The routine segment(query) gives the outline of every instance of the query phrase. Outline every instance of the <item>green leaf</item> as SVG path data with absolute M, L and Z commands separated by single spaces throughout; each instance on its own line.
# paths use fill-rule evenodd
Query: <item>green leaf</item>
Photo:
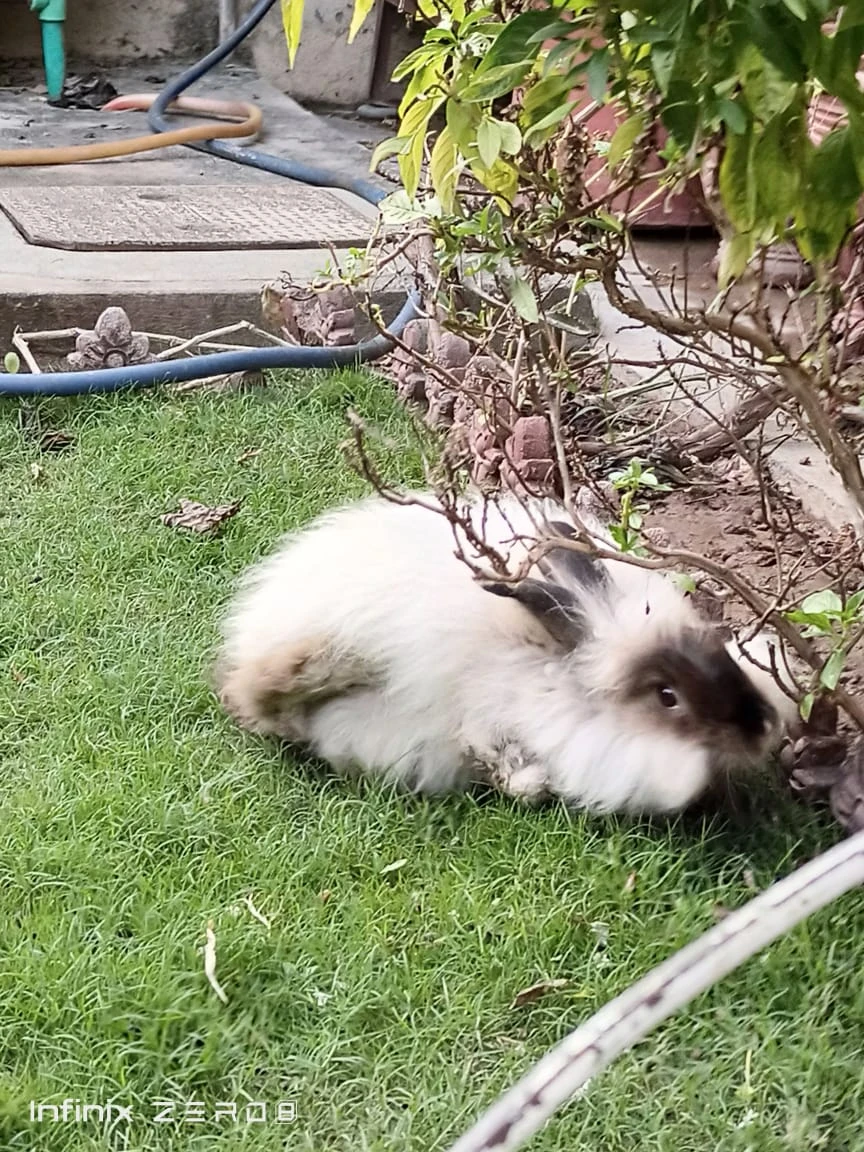
M 597 211 L 592 219 L 591 223 L 605 231 L 618 234 L 622 234 L 624 230 L 623 224 L 621 220 L 604 211 Z
M 491 46 L 481 66 L 484 71 L 530 59 L 535 59 L 540 50 L 540 43 L 531 43 L 529 38 L 550 24 L 549 9 L 529 9 L 506 23 L 503 29 Z
M 743 274 L 752 255 L 755 250 L 755 239 L 753 233 L 746 232 L 736 234 L 721 244 L 720 258 L 717 276 L 718 286 L 722 291 L 733 281 L 737 279 Z
M 496 202 L 498 207 L 505 215 L 509 215 L 518 185 L 518 173 L 512 163 L 499 158 L 491 168 L 485 168 L 478 164 L 471 163 L 471 172 L 482 185 L 496 196 Z
M 410 138 L 397 136 L 382 140 L 374 150 L 370 163 L 369 171 L 375 171 L 383 160 L 394 155 L 404 154 L 410 146 Z
M 587 85 L 590 97 L 596 102 L 602 102 L 606 92 L 609 65 L 608 50 L 604 48 L 594 53 L 588 62 L 586 72 Z
M 748 44 L 739 57 L 740 80 L 745 99 L 754 117 L 762 121 L 766 122 L 788 107 L 799 93 L 797 83 L 787 78 L 782 71 L 763 56 L 754 44 Z
M 691 594 L 696 592 L 697 588 L 695 581 L 691 576 L 685 573 L 673 573 L 670 577 L 672 581 L 679 589 L 684 594 L 690 593 Z
M 852 2 L 844 5 L 841 17 L 838 26 L 838 32 L 845 32 L 850 29 L 856 27 L 864 27 L 864 2 L 861 0 L 852 0 Z
M 652 50 L 650 56 L 650 65 L 662 97 L 667 95 L 669 85 L 675 72 L 676 54 L 673 46 L 657 44 Z
M 521 275 L 513 273 L 507 283 L 507 287 L 510 299 L 518 315 L 527 322 L 534 323 L 539 319 L 539 311 L 537 299 L 528 281 Z
M 281 12 L 283 27 L 288 49 L 289 61 L 289 68 L 293 68 L 296 55 L 300 42 L 302 29 L 304 5 L 304 0 L 281 0 Z
M 562 61 L 572 72 L 579 73 L 583 72 L 587 61 L 578 62 L 573 59 L 580 49 L 580 42 L 571 40 L 564 40 L 558 44 L 542 59 L 541 70 L 544 76 L 560 71 Z
M 811 43 L 817 50 L 821 39 L 818 29 L 812 30 L 809 24 L 802 24 L 787 11 L 775 5 L 756 2 L 745 6 L 743 30 L 744 36 L 743 43 L 762 55 L 785 79 L 795 84 L 802 84 L 808 76 L 808 57 L 812 54 Z
M 400 177 L 407 193 L 411 198 L 415 197 L 418 190 L 425 148 L 425 133 L 417 132 L 410 140 L 409 146 L 404 153 L 400 154 L 398 162 Z
M 830 691 L 835 689 L 842 673 L 845 662 L 846 654 L 841 648 L 837 648 L 830 655 L 820 673 L 820 684 Z
M 798 20 L 805 21 L 808 17 L 808 13 L 806 5 L 803 0 L 783 0 L 785 6 Z
M 451 99 L 447 101 L 446 112 L 446 123 L 463 155 L 467 155 L 475 144 L 477 131 L 481 116 L 480 109 L 475 105 L 466 105 L 455 99 Z
M 452 212 L 454 205 L 456 187 L 459 175 L 458 152 L 455 141 L 449 128 L 445 127 L 439 134 L 433 147 L 430 159 L 430 174 L 432 185 L 445 212 Z
M 576 105 L 577 101 L 571 100 L 559 106 L 530 127 L 524 134 L 524 143 L 533 148 L 540 147 L 545 141 L 570 114 Z
M 410 140 L 409 146 L 400 154 L 399 165 L 401 178 L 409 197 L 413 199 L 418 187 L 429 121 L 444 99 L 444 94 L 431 99 L 418 99 L 407 111 L 403 117 L 400 126 L 399 136 Z
M 766 224 L 781 233 L 798 204 L 801 176 L 807 165 L 808 143 L 805 110 L 800 104 L 778 114 L 767 123 L 755 142 L 752 154 L 753 180 L 757 196 L 757 217 L 759 225 Z
M 391 78 L 392 82 L 397 82 L 405 78 L 422 66 L 447 55 L 447 50 L 435 45 L 424 44 L 407 55 L 394 69 Z
M 537 120 L 553 109 L 561 105 L 562 101 L 568 97 L 577 79 L 572 73 L 556 73 L 545 76 L 530 86 L 524 94 L 521 104 L 520 114 L 523 121 L 526 125 Z
M 794 609 L 786 614 L 788 620 L 792 623 L 806 626 L 802 634 L 807 638 L 813 638 L 821 636 L 830 636 L 833 632 L 832 621 L 837 618 L 821 613 L 808 613 Z
M 842 99 L 847 106 L 860 111 L 864 110 L 864 96 L 857 79 L 857 73 L 864 48 L 864 29 L 859 25 L 846 25 L 837 30 L 832 37 L 821 36 L 819 43 L 819 58 L 814 70 L 817 79 L 829 93 Z
M 486 168 L 491 168 L 497 160 L 501 150 L 501 135 L 497 122 L 486 116 L 480 123 L 477 134 L 477 146 L 480 158 Z
M 688 148 L 693 140 L 698 123 L 699 114 L 697 93 L 690 83 L 674 77 L 669 83 L 665 101 L 660 112 L 663 123 L 677 143 L 683 148 Z
M 410 199 L 404 189 L 398 189 L 385 197 L 379 204 L 379 209 L 383 221 L 388 224 L 401 225 L 429 218 L 429 213 L 419 201 Z
M 348 34 L 347 43 L 352 44 L 355 38 L 375 4 L 376 0 L 354 0 L 353 12 Z
M 727 138 L 725 151 L 719 170 L 719 191 L 724 208 L 731 224 L 741 233 L 749 233 L 753 231 L 756 221 L 756 186 L 753 177 L 752 160 L 755 138 L 751 131 L 743 135 L 733 135 Z
M 556 40 L 572 35 L 575 26 L 572 22 L 560 20 L 552 23 L 547 23 L 537 31 L 528 36 L 525 42 L 528 44 L 537 44 L 541 45 L 547 41 Z
M 801 608 L 803 612 L 811 615 L 824 613 L 831 614 L 840 614 L 842 610 L 842 602 L 840 597 L 833 589 L 824 589 L 810 594 L 802 601 Z
M 815 701 L 815 693 L 809 692 L 803 697 L 799 706 L 799 712 L 805 723 L 809 720 Z
M 501 152 L 507 155 L 517 155 L 521 149 L 522 143 L 522 135 L 517 125 L 508 121 L 499 121 L 497 122 L 501 137 Z
M 798 230 L 796 236 L 805 259 L 816 261 L 833 259 L 855 219 L 857 204 L 863 190 L 850 129 L 845 127 L 831 131 L 817 149 L 810 150 L 805 181 L 795 222 Z
M 18 373 L 20 368 L 20 360 L 15 351 L 8 351 L 4 357 L 4 369 L 6 373 L 13 374 Z
M 525 80 L 532 66 L 532 62 L 527 60 L 482 71 L 478 70 L 473 80 L 458 93 L 459 99 L 465 102 L 483 102 L 490 101 L 511 92 Z
M 620 124 L 612 137 L 607 155 L 607 162 L 610 169 L 616 169 L 625 156 L 630 150 L 643 131 L 645 122 L 644 115 L 640 113 L 636 113 Z
M 721 99 L 718 104 L 718 114 L 732 132 L 740 135 L 746 132 L 748 123 L 747 115 L 737 102 L 727 99 Z
M 411 78 L 406 87 L 398 108 L 398 114 L 400 119 L 406 115 L 408 110 L 418 101 L 426 98 L 426 94 L 444 86 L 442 66 L 441 61 L 436 61 L 420 67 Z

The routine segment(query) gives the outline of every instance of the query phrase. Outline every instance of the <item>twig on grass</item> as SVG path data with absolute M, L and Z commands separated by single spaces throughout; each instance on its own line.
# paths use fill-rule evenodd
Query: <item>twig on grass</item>
M 864 881 L 864 831 L 827 851 L 772 886 L 653 970 L 572 1032 L 482 1115 L 475 1125 L 452 1146 L 450 1152 L 514 1152 L 550 1118 L 556 1110 L 648 1032 L 765 947 L 814 913 Z

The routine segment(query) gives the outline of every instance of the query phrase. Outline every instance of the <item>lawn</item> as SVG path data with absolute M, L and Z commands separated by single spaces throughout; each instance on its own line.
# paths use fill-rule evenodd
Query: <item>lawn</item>
M 655 824 L 582 817 L 554 807 L 536 813 L 494 797 L 418 801 L 369 785 L 336 781 L 311 764 L 290 762 L 271 744 L 236 731 L 216 706 L 205 679 L 217 618 L 238 572 L 286 529 L 364 488 L 338 455 L 349 402 L 407 449 L 389 457 L 390 476 L 409 482 L 421 476 L 407 429 L 387 386 L 366 375 L 282 377 L 277 386 L 248 395 L 137 395 L 49 404 L 42 423 L 74 434 L 73 448 L 43 454 L 11 401 L 0 407 L 0 1148 L 34 1150 L 314 1149 L 323 1152 L 443 1152 L 489 1101 L 567 1031 L 680 945 L 838 836 L 828 820 L 771 796 L 750 815 Z M 864 895 L 849 895 L 753 961 L 621 1059 L 529 1145 L 538 1152 L 852 1151 L 864 1148 Z M 242 510 L 215 540 L 186 535 L 159 522 L 184 497 L 214 504 L 242 498 Z M 133 1120 L 103 1131 L 95 1120 L 30 1123 L 30 1104 L 64 1099 L 131 1107 Z M 296 1121 L 234 1124 L 215 1115 L 219 1104 L 249 1102 L 295 1102 Z M 223 1004 L 205 979 L 201 949 L 208 920 L 215 934 Z M 517 991 L 545 978 L 569 982 L 530 1005 L 510 1007 Z M 173 1102 L 175 1121 L 154 1122 L 157 1100 Z

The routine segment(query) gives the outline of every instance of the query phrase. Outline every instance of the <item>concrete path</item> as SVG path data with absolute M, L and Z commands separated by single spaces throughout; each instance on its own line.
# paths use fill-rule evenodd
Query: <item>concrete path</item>
M 104 306 L 121 303 L 137 328 L 187 336 L 241 319 L 258 320 L 260 287 L 286 273 L 301 281 L 314 275 L 328 259 L 326 227 L 315 228 L 314 196 L 320 201 L 322 222 L 334 205 L 333 198 L 372 223 L 376 210 L 363 201 L 345 192 L 316 190 L 311 202 L 305 184 L 302 198 L 310 209 L 307 242 L 321 247 L 245 250 L 241 233 L 234 248 L 211 251 L 67 251 L 28 243 L 8 218 L 0 212 L 0 336 L 5 343 L 15 325 L 28 330 L 90 325 Z M 228 65 L 213 73 L 190 94 L 255 101 L 263 110 L 264 128 L 256 148 L 356 176 L 367 176 L 372 147 L 393 129 L 344 117 L 315 115 L 257 78 L 251 69 Z M 93 187 L 95 197 L 110 197 L 112 187 L 171 190 L 181 202 L 186 189 L 224 187 L 286 189 L 286 179 L 183 148 L 175 147 L 132 157 L 71 166 L 34 168 L 0 168 L 0 187 L 16 190 Z M 26 82 L 32 77 L 16 75 L 0 92 L 0 149 L 69 144 L 147 134 L 145 114 L 53 109 Z M 108 77 L 121 93 L 158 91 L 169 76 L 150 67 L 112 71 Z M 394 186 L 374 177 L 386 191 Z M 86 242 L 86 223 L 79 229 Z

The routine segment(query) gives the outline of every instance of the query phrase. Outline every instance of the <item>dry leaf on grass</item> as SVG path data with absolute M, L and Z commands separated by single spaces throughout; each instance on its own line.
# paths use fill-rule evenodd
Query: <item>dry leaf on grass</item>
M 269 931 L 271 927 L 270 921 L 256 908 L 252 900 L 251 896 L 247 895 L 242 899 L 244 904 L 252 916 L 259 922 Z
M 214 531 L 237 513 L 240 507 L 240 500 L 225 505 L 213 507 L 181 498 L 179 512 L 164 513 L 160 518 L 162 523 L 169 527 L 185 529 L 197 533 L 202 534 Z
M 541 981 L 518 992 L 510 1006 L 512 1010 L 539 999 L 551 991 L 567 987 L 570 982 L 566 979 L 551 979 L 549 980 Z
M 59 452 L 65 450 L 74 446 L 75 442 L 74 436 L 67 432 L 50 430 L 43 433 L 40 438 L 39 443 L 40 449 L 44 452 Z
M 251 370 L 202 378 L 172 385 L 172 391 L 178 394 L 203 391 L 219 393 L 244 391 L 264 385 L 265 381 L 263 373 Z
M 235 462 L 239 464 L 244 463 L 256 458 L 261 454 L 262 450 L 261 448 L 250 448 L 245 449 L 237 458 Z
M 832 786 L 829 797 L 831 810 L 835 818 L 847 832 L 852 833 L 864 830 L 864 744 L 858 740 L 851 750 L 843 765 L 844 771 L 840 779 Z
M 846 740 L 839 736 L 824 736 L 809 740 L 799 740 L 793 750 L 793 767 L 790 779 L 791 788 L 801 798 L 810 802 L 828 802 L 833 816 L 845 831 L 853 833 L 864 829 L 864 741 L 860 737 L 849 746 Z

